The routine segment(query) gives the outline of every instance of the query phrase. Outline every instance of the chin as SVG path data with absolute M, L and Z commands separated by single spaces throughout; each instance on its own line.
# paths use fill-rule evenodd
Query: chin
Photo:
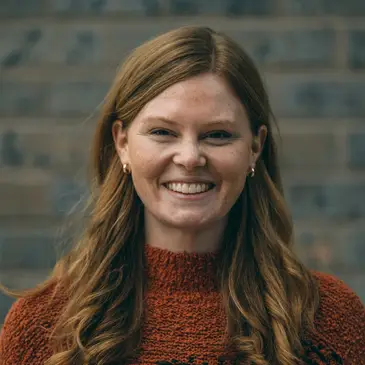
M 199 217 L 195 215 L 188 215 L 190 216 L 178 217 L 166 217 L 165 222 L 170 226 L 179 229 L 202 229 L 214 223 L 215 220 L 210 217 Z

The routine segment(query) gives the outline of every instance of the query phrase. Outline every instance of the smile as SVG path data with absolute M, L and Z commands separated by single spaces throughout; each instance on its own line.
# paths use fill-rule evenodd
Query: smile
M 203 193 L 213 188 L 215 184 L 199 183 L 168 183 L 163 185 L 169 190 L 180 193 L 185 194 L 196 194 Z

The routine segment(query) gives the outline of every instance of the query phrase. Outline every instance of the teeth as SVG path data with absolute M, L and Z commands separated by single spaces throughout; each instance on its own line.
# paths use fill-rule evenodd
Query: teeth
M 170 183 L 166 185 L 168 189 L 173 191 L 185 194 L 195 194 L 204 192 L 210 189 L 210 184 L 200 183 L 194 183 L 190 184 L 186 183 Z

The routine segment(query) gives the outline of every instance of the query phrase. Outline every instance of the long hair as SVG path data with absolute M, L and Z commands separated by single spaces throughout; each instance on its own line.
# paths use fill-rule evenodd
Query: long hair
M 51 276 L 37 291 L 41 291 L 55 283 L 66 291 L 68 299 L 53 334 L 54 354 L 45 365 L 93 364 L 106 365 L 120 363 L 133 357 L 140 343 L 144 309 L 143 301 L 146 285 L 143 254 L 143 205 L 136 193 L 131 178 L 123 173 L 112 137 L 112 125 L 117 120 L 122 120 L 127 129 L 145 104 L 173 84 L 204 73 L 213 73 L 225 79 L 247 110 L 252 132 L 256 136 L 261 125 L 267 126 L 267 137 L 257 164 L 255 176 L 248 179 L 243 191 L 230 212 L 222 249 L 220 269 L 220 288 L 226 312 L 229 337 L 236 352 L 242 358 L 257 365 L 291 365 L 296 363 L 302 351 L 301 334 L 312 327 L 318 303 L 318 288 L 315 280 L 293 252 L 293 231 L 291 219 L 284 200 L 272 127 L 273 117 L 267 94 L 258 71 L 249 56 L 230 38 L 209 28 L 191 26 L 180 28 L 161 35 L 136 48 L 121 67 L 105 100 L 102 113 L 97 125 L 93 144 L 92 163 L 93 171 L 90 218 L 81 238 L 70 252 L 59 260 Z

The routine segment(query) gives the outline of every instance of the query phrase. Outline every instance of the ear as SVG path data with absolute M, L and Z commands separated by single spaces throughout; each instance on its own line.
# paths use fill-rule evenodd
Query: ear
M 129 157 L 128 149 L 127 132 L 126 128 L 124 126 L 123 122 L 119 120 L 117 120 L 113 123 L 112 128 L 112 134 L 115 147 L 117 153 L 120 159 L 122 164 L 130 164 Z
M 255 166 L 256 162 L 258 159 L 261 153 L 266 140 L 267 134 L 267 130 L 266 126 L 262 125 L 259 129 L 257 135 L 253 136 L 252 145 L 252 157 L 251 166 Z

